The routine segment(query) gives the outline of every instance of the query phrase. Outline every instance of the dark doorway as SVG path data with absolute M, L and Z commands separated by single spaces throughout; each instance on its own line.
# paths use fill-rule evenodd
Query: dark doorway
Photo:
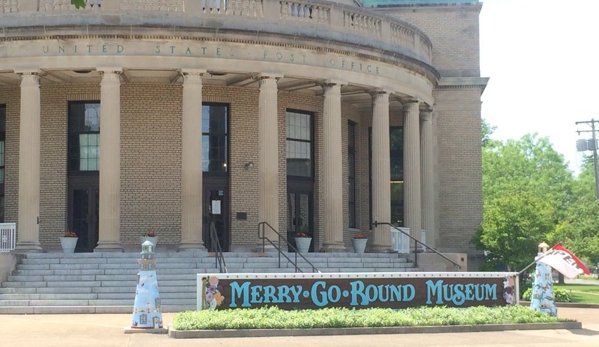
M 228 188 L 225 180 L 221 179 L 208 178 L 204 174 L 204 191 L 203 212 L 204 218 L 203 239 L 205 247 L 210 251 L 214 251 L 216 246 L 210 238 L 210 223 L 214 223 L 218 239 L 223 252 L 228 252 L 230 249 L 229 211 L 229 197 Z
M 92 252 L 97 245 L 99 234 L 99 192 L 98 177 L 87 177 L 85 178 L 71 179 L 69 186 L 69 214 L 68 221 L 69 229 L 75 231 L 79 239 L 75 251 L 78 252 Z
M 311 190 L 298 188 L 299 187 L 288 187 L 287 197 L 288 205 L 288 218 L 287 239 L 295 248 L 295 236 L 299 233 L 303 233 L 307 236 L 313 238 L 309 251 L 314 252 L 313 210 L 313 193 Z M 294 251 L 290 247 L 288 251 Z

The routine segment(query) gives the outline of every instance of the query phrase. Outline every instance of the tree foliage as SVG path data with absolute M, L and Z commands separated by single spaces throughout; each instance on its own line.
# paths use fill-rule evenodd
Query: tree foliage
M 538 243 L 547 240 L 548 235 L 553 235 L 566 219 L 568 209 L 571 203 L 574 178 L 562 155 L 555 151 L 548 139 L 532 134 L 525 135 L 520 140 L 494 141 L 490 137 L 494 128 L 483 123 L 483 197 L 484 215 L 482 224 L 472 240 L 477 249 L 486 251 L 485 264 L 487 269 L 506 268 L 512 270 L 518 270 L 530 263 L 536 254 Z
M 581 171 L 573 185 L 573 196 L 575 197 L 566 212 L 566 218 L 553 233 L 549 236 L 549 240 L 554 243 L 559 242 L 582 258 L 594 262 L 599 260 L 599 201 L 597 200 L 595 186 L 595 176 L 593 160 L 590 156 L 584 163 Z
M 71 3 L 77 7 L 75 8 L 83 8 L 87 5 L 86 4 L 85 0 L 71 0 Z
M 487 270 L 495 270 L 504 268 L 510 271 L 519 270 L 525 267 L 535 256 L 537 252 L 537 246 L 543 239 L 545 235 L 553 230 L 554 226 L 552 219 L 554 212 L 553 206 L 549 202 L 539 198 L 530 192 L 522 192 L 518 194 L 508 194 L 495 198 L 485 206 L 483 222 L 473 238 L 473 242 L 477 248 L 486 251 L 485 266 Z

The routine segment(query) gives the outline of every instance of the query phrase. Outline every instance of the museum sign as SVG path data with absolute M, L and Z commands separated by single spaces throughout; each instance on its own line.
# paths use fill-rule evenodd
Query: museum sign
M 277 306 L 283 309 L 310 309 L 328 307 L 366 308 L 391 308 L 396 309 L 423 306 L 467 307 L 472 306 L 500 306 L 514 304 L 517 297 L 514 286 L 516 273 L 465 273 L 424 273 L 320 274 L 198 274 L 198 309 L 219 309 L 252 308 L 267 306 Z

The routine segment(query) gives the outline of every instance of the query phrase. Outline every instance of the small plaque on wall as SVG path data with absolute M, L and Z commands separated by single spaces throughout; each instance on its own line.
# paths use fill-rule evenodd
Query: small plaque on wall
M 236 215 L 236 219 L 239 220 L 247 220 L 247 213 L 245 212 L 237 212 Z

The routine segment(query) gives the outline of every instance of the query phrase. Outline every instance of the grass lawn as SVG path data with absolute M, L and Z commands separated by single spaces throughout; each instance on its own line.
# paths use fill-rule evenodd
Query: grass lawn
M 560 289 L 568 291 L 571 295 L 573 303 L 594 304 L 599 304 L 599 285 L 573 284 L 569 284 L 561 285 L 555 284 L 554 288 Z

